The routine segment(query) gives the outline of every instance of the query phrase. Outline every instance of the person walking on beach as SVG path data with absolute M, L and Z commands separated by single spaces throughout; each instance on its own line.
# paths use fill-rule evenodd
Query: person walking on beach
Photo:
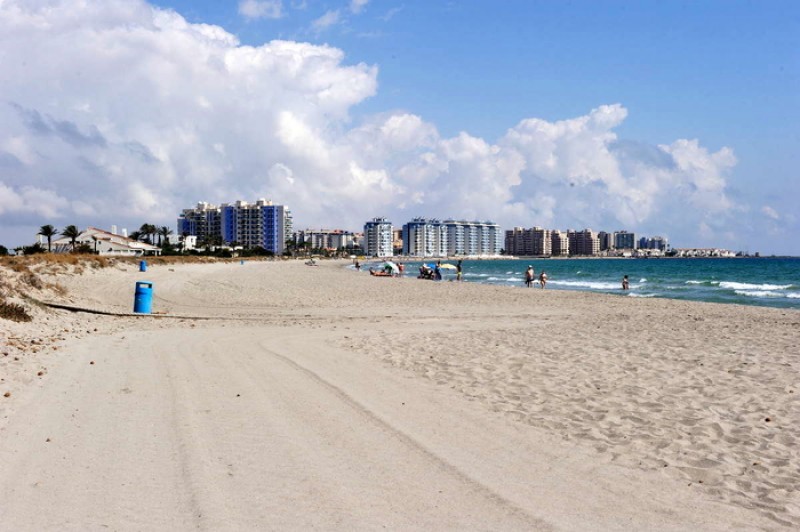
M 442 279 L 441 269 L 440 267 L 441 261 L 440 261 L 435 265 L 434 272 L 434 280 L 439 281 L 443 280 Z
M 624 275 L 622 282 L 622 289 L 625 290 L 629 290 L 629 282 L 628 275 Z
M 462 260 L 457 261 L 456 270 L 456 280 L 458 281 L 462 281 Z
M 529 265 L 528 268 L 525 273 L 525 281 L 526 287 L 530 288 L 532 285 L 534 278 L 535 273 L 533 268 L 532 265 Z
M 542 271 L 539 276 L 539 280 L 540 286 L 541 289 L 545 289 L 545 287 L 547 280 L 547 274 L 543 271 Z

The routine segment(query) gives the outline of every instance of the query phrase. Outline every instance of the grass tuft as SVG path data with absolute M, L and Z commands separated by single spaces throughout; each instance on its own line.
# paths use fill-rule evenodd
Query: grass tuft
M 17 304 L 4 301 L 0 301 L 0 318 L 6 319 L 17 322 L 28 322 L 32 321 L 32 317 L 28 313 L 25 308 Z

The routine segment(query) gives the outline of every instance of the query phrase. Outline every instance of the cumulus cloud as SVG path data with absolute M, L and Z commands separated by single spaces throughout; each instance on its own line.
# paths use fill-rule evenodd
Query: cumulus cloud
M 679 140 L 659 146 L 619 139 L 615 130 L 627 119 L 628 111 L 622 104 L 601 105 L 582 116 L 556 121 L 528 118 L 509 128 L 500 139 L 486 139 L 463 132 L 453 137 L 442 137 L 435 125 L 410 112 L 386 112 L 352 122 L 351 108 L 376 94 L 378 70 L 374 65 L 348 63 L 342 49 L 282 40 L 247 47 L 219 26 L 190 23 L 176 13 L 135 0 L 78 3 L 54 0 L 46 5 L 15 0 L 0 1 L 0 206 L 0 226 L 27 232 L 45 223 L 137 227 L 145 222 L 171 226 L 180 210 L 202 200 L 217 203 L 263 197 L 291 206 L 297 226 L 360 228 L 365 220 L 384 214 L 399 225 L 416 215 L 492 220 L 506 227 L 540 225 L 553 228 L 644 229 L 650 224 L 714 238 L 736 206 L 727 194 L 727 176 L 737 160 L 729 148 L 711 151 L 696 140 Z M 255 14 L 270 2 L 241 2 L 240 8 Z M 317 25 L 322 29 L 338 21 L 339 12 L 330 12 Z
M 238 10 L 240 14 L 249 19 L 258 19 L 265 18 L 276 19 L 282 16 L 282 0 L 241 0 L 238 6 Z

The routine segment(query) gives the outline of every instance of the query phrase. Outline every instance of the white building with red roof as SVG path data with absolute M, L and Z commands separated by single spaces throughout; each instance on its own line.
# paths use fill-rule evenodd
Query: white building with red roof
M 113 256 L 129 256 L 160 255 L 161 249 L 156 246 L 97 228 L 89 227 L 78 236 L 75 241 L 75 246 L 86 245 L 100 255 Z M 72 242 L 69 237 L 62 237 L 52 241 L 52 251 L 58 253 L 66 253 L 72 251 Z

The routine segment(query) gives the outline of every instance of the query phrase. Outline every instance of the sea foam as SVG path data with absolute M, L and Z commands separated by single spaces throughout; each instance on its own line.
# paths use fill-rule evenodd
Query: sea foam
M 719 287 L 724 289 L 754 291 L 768 291 L 785 290 L 791 287 L 792 285 L 759 284 L 755 284 L 732 282 L 726 282 L 719 282 Z

